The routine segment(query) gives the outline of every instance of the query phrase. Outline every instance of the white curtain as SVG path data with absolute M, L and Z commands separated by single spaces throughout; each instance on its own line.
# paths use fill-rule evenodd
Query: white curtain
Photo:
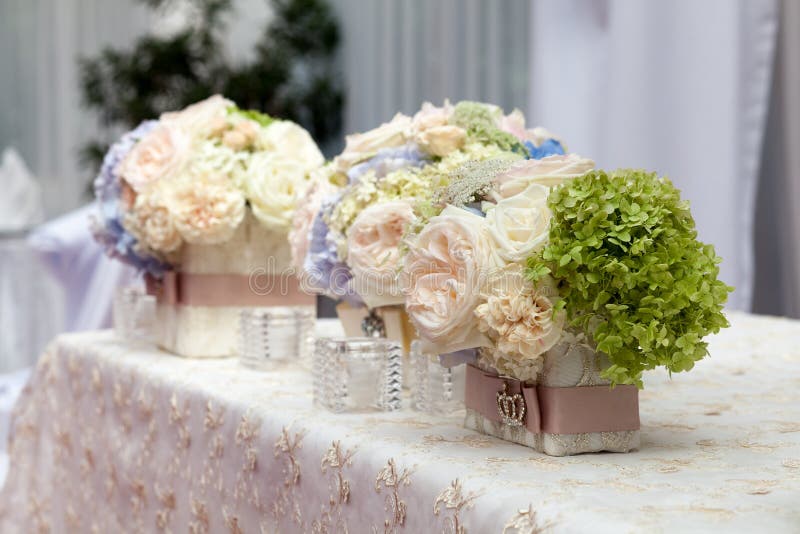
M 530 10 L 530 0 L 377 0 L 331 0 L 338 14 L 343 38 L 342 55 L 347 99 L 344 129 L 348 132 L 363 131 L 389 120 L 396 112 L 413 113 L 425 100 L 440 104 L 446 97 L 454 101 L 469 99 L 493 102 L 508 109 L 525 106 L 528 82 L 528 18 Z
M 753 234 L 756 188 L 769 93 L 778 16 L 778 0 L 533 0 L 530 23 L 531 80 L 528 107 L 535 119 L 562 134 L 573 151 L 593 157 L 602 168 L 641 167 L 669 176 L 691 202 L 701 239 L 714 244 L 723 261 L 721 267 L 722 279 L 737 288 L 728 301 L 731 308 L 750 309 L 753 290 Z
M 761 170 L 756 215 L 755 251 L 756 255 L 756 279 L 753 305 L 756 312 L 800 318 L 800 211 L 797 206 L 800 201 L 800 100 L 800 3 L 796 0 L 782 0 L 779 35 L 769 112 L 764 142 L 763 163 Z

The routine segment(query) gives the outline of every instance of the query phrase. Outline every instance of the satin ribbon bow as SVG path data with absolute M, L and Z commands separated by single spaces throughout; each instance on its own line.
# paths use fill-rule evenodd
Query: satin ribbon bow
M 635 386 L 619 385 L 612 389 L 608 386 L 552 387 L 537 385 L 527 385 L 523 382 L 484 371 L 469 364 L 466 371 L 466 388 L 465 403 L 467 408 L 478 412 L 487 419 L 514 427 L 522 426 L 532 433 L 569 434 L 638 430 L 640 426 L 638 403 L 638 390 Z

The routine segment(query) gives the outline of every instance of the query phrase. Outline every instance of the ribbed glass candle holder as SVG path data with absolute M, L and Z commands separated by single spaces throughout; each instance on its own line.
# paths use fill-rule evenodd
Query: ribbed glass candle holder
M 452 413 L 463 408 L 465 381 L 465 366 L 444 367 L 440 364 L 438 355 L 424 352 L 420 341 L 416 340 L 411 345 L 410 357 L 414 375 L 412 391 L 412 406 L 414 410 L 428 413 L 444 415 Z
M 248 367 L 261 370 L 270 370 L 298 360 L 298 322 L 295 309 L 287 307 L 254 307 L 242 309 L 240 316 L 240 360 L 242 364 Z
M 297 335 L 297 346 L 298 360 L 301 366 L 307 370 L 312 370 L 313 358 L 315 343 L 316 309 L 312 307 L 296 307 L 295 311 Z
M 314 357 L 313 376 L 314 404 L 336 412 L 393 411 L 401 408 L 402 376 L 402 349 L 399 343 L 385 339 L 364 337 L 362 338 L 322 338 L 317 341 Z
M 143 289 L 136 287 L 123 287 L 117 289 L 114 295 L 112 309 L 112 320 L 114 332 L 119 338 L 128 342 L 139 342 L 151 344 L 155 342 L 156 301 L 154 297 L 145 293 Z

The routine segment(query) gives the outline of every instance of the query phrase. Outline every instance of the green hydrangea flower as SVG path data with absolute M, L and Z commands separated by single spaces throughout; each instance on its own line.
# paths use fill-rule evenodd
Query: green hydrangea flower
M 270 125 L 275 119 L 268 115 L 255 110 L 246 110 L 239 108 L 236 106 L 230 106 L 228 109 L 228 113 L 235 114 L 254 121 L 263 127 Z
M 454 108 L 450 122 L 466 130 L 469 142 L 494 145 L 505 151 L 517 152 L 527 157 L 528 151 L 522 142 L 513 135 L 503 131 L 497 126 L 503 115 L 502 110 L 496 106 L 470 101 L 460 101 Z
M 551 191 L 548 202 L 553 214 L 548 243 L 539 256 L 528 259 L 527 275 L 534 280 L 549 272 L 559 282 L 562 302 L 573 325 L 582 327 L 593 338 L 598 350 L 608 353 L 611 364 L 602 374 L 614 384 L 635 384 L 640 387 L 642 371 L 664 365 L 670 372 L 688 371 L 708 353 L 705 336 L 729 325 L 721 310 L 732 288 L 718 280 L 720 258 L 716 256 L 713 246 L 699 242 L 687 201 L 681 201 L 679 192 L 667 178 L 659 179 L 656 174 L 635 170 L 622 170 L 614 172 L 593 171 Z

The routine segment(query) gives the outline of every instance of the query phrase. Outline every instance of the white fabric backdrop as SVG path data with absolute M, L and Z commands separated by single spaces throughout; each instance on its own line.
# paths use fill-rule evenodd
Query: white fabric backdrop
M 753 284 L 753 251 L 752 242 L 755 193 L 769 91 L 778 12 L 776 0 L 679 0 L 667 2 L 652 0 L 534 0 L 531 15 L 531 77 L 529 109 L 538 122 L 552 126 L 570 142 L 570 149 L 594 158 L 602 168 L 644 167 L 669 176 L 691 202 L 702 240 L 713 243 L 723 260 L 722 279 L 737 287 L 728 304 L 733 309 L 750 309 Z

